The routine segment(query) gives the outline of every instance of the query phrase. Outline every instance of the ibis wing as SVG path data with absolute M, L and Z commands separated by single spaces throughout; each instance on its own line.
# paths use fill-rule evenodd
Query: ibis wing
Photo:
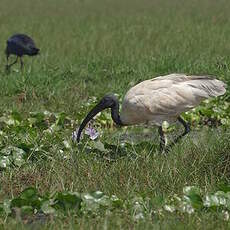
M 165 120 L 171 122 L 175 120 L 179 115 L 179 114 L 197 106 L 201 101 L 210 97 L 222 95 L 226 92 L 226 85 L 221 81 L 214 79 L 209 76 L 188 76 L 181 74 L 173 74 L 165 76 L 159 77 L 149 80 L 144 81 L 135 86 L 128 91 L 125 97 L 123 105 L 124 109 L 122 109 L 126 122 L 130 122 L 130 119 L 134 124 L 134 120 L 139 122 L 152 121 L 157 124 L 161 124 Z

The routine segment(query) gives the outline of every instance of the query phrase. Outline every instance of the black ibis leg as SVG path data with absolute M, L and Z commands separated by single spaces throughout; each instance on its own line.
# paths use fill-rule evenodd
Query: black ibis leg
M 190 131 L 190 127 L 189 123 L 186 122 L 183 118 L 179 116 L 178 119 L 179 122 L 183 125 L 185 129 L 183 134 L 181 134 L 181 138 L 182 137 L 189 133 Z
M 165 133 L 164 133 L 161 125 L 158 130 L 160 137 L 160 151 L 162 152 L 165 148 L 166 142 Z
M 174 143 L 172 143 L 167 147 L 167 151 L 168 150 L 173 146 L 183 137 L 190 132 L 190 127 L 189 123 L 186 122 L 183 118 L 179 116 L 178 119 L 179 122 L 183 125 L 185 129 L 183 133 L 176 138 L 173 142 Z
M 9 70 L 11 66 L 15 64 L 15 62 L 16 64 L 18 60 L 18 56 L 17 55 L 16 59 L 13 63 L 9 64 L 8 63 L 9 55 L 7 55 L 7 63 L 6 70 Z
M 21 70 L 22 72 L 24 64 L 21 56 L 20 58 Z

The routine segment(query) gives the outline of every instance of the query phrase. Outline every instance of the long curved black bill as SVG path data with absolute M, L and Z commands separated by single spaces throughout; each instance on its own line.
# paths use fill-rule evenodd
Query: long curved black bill
M 90 111 L 82 122 L 79 128 L 77 136 L 77 142 L 81 141 L 80 140 L 80 137 L 83 130 L 89 121 L 97 114 L 103 110 L 107 108 L 106 106 L 101 103 L 98 104 Z

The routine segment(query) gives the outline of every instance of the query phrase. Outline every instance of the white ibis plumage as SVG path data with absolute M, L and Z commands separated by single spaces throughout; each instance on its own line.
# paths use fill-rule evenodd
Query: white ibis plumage
M 165 146 L 165 136 L 162 128 L 162 124 L 165 120 L 170 124 L 174 122 L 179 121 L 185 128 L 184 132 L 176 138 L 175 143 L 189 132 L 190 128 L 188 124 L 180 115 L 181 113 L 189 110 L 197 106 L 202 101 L 208 98 L 223 95 L 226 91 L 226 83 L 209 76 L 188 76 L 184 74 L 174 74 L 176 73 L 164 76 L 161 76 L 141 82 L 130 89 L 125 96 L 122 105 L 121 113 L 119 115 L 119 103 L 117 98 L 113 95 L 105 95 L 100 101 L 88 114 L 82 122 L 79 128 L 77 136 L 77 141 L 80 141 L 81 132 L 90 120 L 99 112 L 107 108 L 111 108 L 111 115 L 113 120 L 116 124 L 121 126 L 132 125 L 151 122 L 159 127 L 160 145 L 161 151 Z

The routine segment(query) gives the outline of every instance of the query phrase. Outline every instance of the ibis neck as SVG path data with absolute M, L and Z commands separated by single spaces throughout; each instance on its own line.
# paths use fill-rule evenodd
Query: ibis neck
M 119 109 L 119 103 L 117 102 L 111 109 L 111 115 L 114 122 L 118 125 L 123 125 L 121 119 L 120 120 Z

